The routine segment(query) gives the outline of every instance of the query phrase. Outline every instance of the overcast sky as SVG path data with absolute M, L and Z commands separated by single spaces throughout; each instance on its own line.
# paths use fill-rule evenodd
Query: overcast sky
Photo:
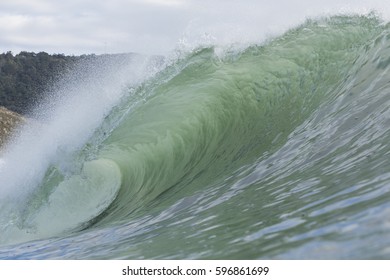
M 362 13 L 375 9 L 386 18 L 389 13 L 390 1 L 378 0 L 187 0 L 0 0 L 0 53 L 10 51 L 16 54 L 23 50 L 27 51 L 72 54 L 136 52 L 151 54 L 162 54 L 170 51 L 180 44 L 194 44 L 205 41 L 222 44 L 249 41 L 260 41 L 267 36 L 282 32 L 292 25 L 303 22 L 305 18 L 340 12 L 358 12 Z

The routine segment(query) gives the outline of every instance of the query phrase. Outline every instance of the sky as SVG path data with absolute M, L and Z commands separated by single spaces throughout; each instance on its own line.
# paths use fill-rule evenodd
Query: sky
M 285 31 L 290 27 L 303 22 L 306 18 L 339 13 L 366 13 L 374 9 L 386 19 L 390 13 L 390 1 L 376 0 L 183 0 L 0 0 L 0 53 L 11 51 L 15 54 L 24 51 L 59 53 L 70 55 L 135 52 L 146 54 L 165 54 L 177 48 L 205 43 L 222 44 L 229 44 L 264 40 L 268 36 L 276 35 Z

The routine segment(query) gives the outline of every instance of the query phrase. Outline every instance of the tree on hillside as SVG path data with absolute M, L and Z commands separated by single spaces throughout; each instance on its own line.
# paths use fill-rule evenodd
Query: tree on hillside
M 0 105 L 19 113 L 24 114 L 28 113 L 32 106 L 37 102 L 43 98 L 48 85 L 57 79 L 57 77 L 67 69 L 73 66 L 79 57 L 71 56 L 66 56 L 62 54 L 50 55 L 45 52 L 36 53 L 23 51 L 14 56 L 11 52 L 0 54 Z

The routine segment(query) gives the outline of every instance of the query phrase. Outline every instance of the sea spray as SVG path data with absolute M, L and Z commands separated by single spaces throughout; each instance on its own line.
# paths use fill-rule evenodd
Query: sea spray
M 1 215 L 0 224 L 3 233 L 0 241 L 6 243 L 7 233 L 15 238 L 15 228 L 25 228 L 24 238 L 40 237 L 68 230 L 89 220 L 100 212 L 113 200 L 120 185 L 120 173 L 113 164 L 106 162 L 99 165 L 99 161 L 85 161 L 87 155 L 81 155 L 80 151 L 95 132 L 114 105 L 128 94 L 130 88 L 135 87 L 144 79 L 154 73 L 160 64 L 159 59 L 129 54 L 103 57 L 81 62 L 71 73 L 61 79 L 48 95 L 47 101 L 41 103 L 32 114 L 37 121 L 27 123 L 20 134 L 15 137 L 2 157 L 0 184 Z M 77 204 L 96 209 L 90 211 L 81 218 L 79 211 L 69 205 L 76 197 L 82 197 L 82 192 L 90 197 Z M 53 212 L 49 220 L 35 215 L 37 211 Z M 95 185 L 96 189 L 84 190 L 77 193 L 76 188 L 84 185 Z M 114 175 L 103 178 L 107 168 L 114 168 Z M 99 139 L 95 138 L 90 145 L 98 145 L 104 137 L 104 131 Z M 101 166 L 95 170 L 100 174 L 92 175 L 90 166 Z M 68 222 L 57 215 L 61 214 L 70 215 Z M 52 221 L 49 225 L 50 231 L 44 225 L 48 220 Z M 100 199 L 93 199 L 94 192 L 99 195 Z M 64 198 L 53 198 L 60 196 L 56 191 L 63 194 Z M 89 152 L 88 156 L 91 160 L 94 156 Z M 66 193 L 71 193 L 70 197 L 66 200 Z M 48 206 L 40 205 L 45 202 Z M 58 225 L 54 222 L 58 218 Z

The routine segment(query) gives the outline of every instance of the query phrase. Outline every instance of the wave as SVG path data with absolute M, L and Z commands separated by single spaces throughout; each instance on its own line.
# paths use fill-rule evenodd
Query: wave
M 379 251 L 362 244 L 361 239 L 383 246 L 389 241 L 383 235 L 388 226 L 383 221 L 388 210 L 389 173 L 387 169 L 389 144 L 389 85 L 387 77 L 389 58 L 389 27 L 376 16 L 371 15 L 337 16 L 310 20 L 278 37 L 242 49 L 228 48 L 221 53 L 215 46 L 202 47 L 181 55 L 176 59 L 157 64 L 143 58 L 136 63 L 136 72 L 122 71 L 133 76 L 141 67 L 149 70 L 133 82 L 114 79 L 115 89 L 109 88 L 96 109 L 96 88 L 91 89 L 84 99 L 76 94 L 57 119 L 42 128 L 45 139 L 53 139 L 58 131 L 65 129 L 68 139 L 62 133 L 51 149 L 46 142 L 38 148 L 24 146 L 37 152 L 17 168 L 26 184 L 8 176 L 8 190 L 1 192 L 8 202 L 1 205 L 2 244 L 14 244 L 31 240 L 36 248 L 44 245 L 50 257 L 75 258 L 71 251 L 57 252 L 53 244 L 71 247 L 71 240 L 78 240 L 86 253 L 77 251 L 77 258 L 208 258 L 317 257 L 315 248 L 323 248 L 331 256 L 360 258 L 389 256 L 386 247 Z M 2 169 L 15 170 L 14 159 L 5 157 Z M 68 121 L 74 104 L 83 104 L 74 120 Z M 91 236 L 100 241 L 100 248 L 89 240 Z M 38 164 L 39 172 L 30 167 Z M 150 63 L 156 67 L 150 71 Z

